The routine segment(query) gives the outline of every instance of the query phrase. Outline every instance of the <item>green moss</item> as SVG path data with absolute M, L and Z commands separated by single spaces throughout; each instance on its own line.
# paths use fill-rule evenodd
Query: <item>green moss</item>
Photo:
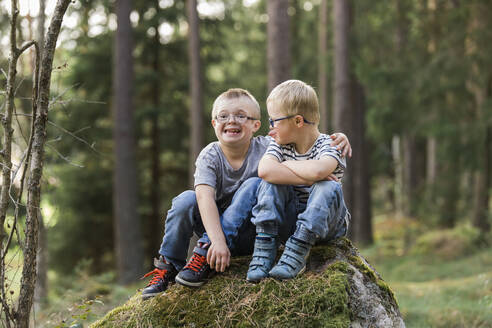
M 210 280 L 206 285 L 199 289 L 191 289 L 180 286 L 172 286 L 165 295 L 142 302 L 139 292 L 123 306 L 112 311 L 99 321 L 92 325 L 93 328 L 108 327 L 140 327 L 144 326 L 165 327 L 258 327 L 348 327 L 350 323 L 349 297 L 348 292 L 349 284 L 347 273 L 350 269 L 346 263 L 336 262 L 328 267 L 322 274 L 307 273 L 291 281 L 279 282 L 272 279 L 268 279 L 258 284 L 249 284 L 244 278 L 247 267 L 241 258 L 231 264 L 231 270 Z
M 394 293 L 386 282 L 379 277 L 368 265 L 366 265 L 360 256 L 349 256 L 348 258 L 351 264 L 355 266 L 358 270 L 366 276 L 370 278 L 372 282 L 373 282 L 384 292 L 389 296 L 389 301 L 393 300 L 397 304 L 398 304 Z

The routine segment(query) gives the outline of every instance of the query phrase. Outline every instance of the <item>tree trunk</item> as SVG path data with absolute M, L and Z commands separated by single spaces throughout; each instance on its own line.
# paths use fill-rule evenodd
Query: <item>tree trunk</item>
M 34 118 L 34 132 L 32 146 L 32 156 L 30 162 L 30 172 L 28 184 L 26 224 L 25 234 L 26 238 L 24 246 L 24 262 L 21 283 L 21 287 L 16 314 L 17 328 L 29 327 L 29 321 L 36 279 L 36 256 L 38 245 L 38 240 L 40 197 L 40 183 L 43 169 L 44 153 L 44 148 L 46 137 L 46 126 L 48 111 L 52 67 L 55 49 L 63 17 L 71 0 L 59 0 L 56 5 L 55 11 L 51 20 L 47 35 L 41 63 L 39 78 L 39 95 L 38 102 L 39 114 Z
M 290 34 L 289 36 L 290 26 L 288 12 L 289 0 L 269 0 L 267 3 L 267 13 L 269 18 L 267 25 L 267 56 L 268 78 L 268 91 L 271 91 L 275 86 L 291 77 Z
M 34 300 L 36 308 L 41 308 L 42 304 L 47 298 L 47 245 L 46 230 L 40 210 L 39 215 L 39 242 L 37 264 L 37 280 L 35 290 Z M 39 3 L 40 7 L 37 21 L 36 38 L 41 49 L 40 56 L 42 56 L 42 50 L 44 43 L 44 38 L 45 30 L 44 26 L 45 22 L 45 0 L 40 0 Z
M 132 30 L 129 17 L 131 10 L 131 0 L 118 0 L 116 4 L 116 12 L 118 24 L 115 41 L 115 51 L 113 112 L 114 116 L 114 141 L 115 163 L 113 188 L 114 206 L 115 250 L 117 261 L 118 274 L 120 283 L 127 284 L 133 281 L 142 273 L 143 261 L 142 239 L 140 222 L 137 210 L 138 205 L 137 196 L 137 172 L 135 156 L 135 149 L 136 145 L 134 131 L 133 102 L 133 85 Z
M 482 146 L 478 156 L 479 168 L 474 175 L 474 198 L 472 216 L 472 222 L 474 226 L 484 233 L 490 232 L 489 213 L 489 191 L 491 186 L 490 183 L 491 178 L 490 174 L 492 139 L 492 128 L 485 123 L 485 127 L 483 128 L 481 141 Z M 491 93 L 490 90 L 484 90 L 481 92 L 477 90 L 475 93 L 477 110 L 477 119 L 480 121 L 485 121 L 484 104 L 486 99 L 491 97 Z M 484 88 L 491 88 L 489 86 Z
M 403 151 L 403 159 L 402 163 L 403 175 L 403 192 L 404 194 L 403 211 L 406 217 L 416 217 L 416 200 L 418 179 L 417 174 L 417 151 L 416 138 L 411 132 L 403 135 L 402 141 Z
M 152 99 L 154 110 L 152 119 L 151 138 L 152 142 L 151 151 L 152 172 L 151 189 L 151 205 L 152 211 L 150 221 L 151 221 L 150 226 L 149 251 L 145 253 L 155 253 L 155 249 L 160 245 L 159 242 L 163 229 L 160 210 L 160 183 L 161 179 L 160 158 L 160 126 L 159 128 L 160 97 L 161 89 L 160 78 L 158 78 L 153 82 L 152 93 Z M 153 71 L 160 74 L 160 35 L 158 30 L 158 26 L 155 26 L 156 33 L 154 39 L 153 45 L 154 49 L 153 60 Z
M 354 132 L 352 140 L 353 144 L 354 155 L 351 161 L 354 168 L 353 187 L 353 194 L 352 217 L 356 219 L 353 220 L 354 240 L 360 244 L 367 245 L 373 242 L 370 186 L 368 149 L 371 149 L 368 144 L 365 134 L 366 129 L 365 124 L 366 100 L 363 86 L 355 79 L 353 88 L 355 96 L 354 113 Z
M 492 77 L 487 69 L 483 67 L 485 63 L 479 54 L 481 43 L 485 40 L 476 35 L 489 28 L 489 17 L 485 14 L 489 12 L 483 3 L 478 2 L 471 5 L 470 14 L 470 18 L 469 33 L 475 37 L 467 48 L 469 57 L 475 58 L 471 65 L 471 75 L 469 81 L 467 81 L 467 87 L 475 97 L 475 108 L 476 118 L 479 123 L 480 140 L 479 144 L 484 145 L 478 149 L 478 161 L 477 170 L 474 174 L 474 188 L 472 218 L 473 225 L 478 228 L 481 232 L 486 233 L 490 231 L 489 214 L 489 197 L 491 186 L 491 179 L 490 174 L 492 138 L 491 131 L 490 115 L 487 118 L 487 102 L 491 102 L 492 92 Z
M 34 303 L 35 311 L 40 309 L 46 304 L 47 294 L 47 269 L 48 265 L 47 250 L 46 229 L 44 224 L 43 217 L 41 211 L 39 211 L 39 241 L 37 257 L 37 276 L 35 289 L 34 294 Z
M 394 205 L 395 213 L 397 217 L 401 217 L 403 214 L 403 176 L 401 148 L 401 141 L 399 135 L 394 135 L 392 139 L 392 154 L 394 170 Z
M 328 118 L 329 120 L 327 93 L 328 95 L 327 76 L 327 36 L 328 14 L 328 0 L 321 0 L 319 11 L 318 38 L 318 46 L 319 50 L 318 63 L 319 68 L 318 73 L 318 78 L 320 118 L 320 124 L 319 128 L 322 133 L 328 133 L 329 127 Z
M 197 0 L 187 0 L 187 8 L 189 24 L 189 41 L 188 45 L 190 69 L 190 90 L 191 104 L 190 108 L 191 114 L 190 116 L 191 120 L 191 132 L 189 168 L 189 182 L 190 186 L 193 186 L 194 180 L 195 161 L 199 153 L 203 147 L 203 116 L 202 93 L 202 85 L 200 52 L 199 21 L 197 10 Z
M 350 41 L 349 37 L 350 33 L 350 10 L 351 3 L 347 0 L 334 0 L 333 12 L 334 36 L 334 65 L 333 116 L 333 130 L 344 132 L 350 140 L 354 137 L 353 124 L 353 115 L 352 111 L 353 105 L 353 100 L 350 67 Z M 349 210 L 353 210 L 354 206 L 354 192 L 353 188 L 354 170 L 354 166 L 349 164 L 345 172 L 343 183 L 344 198 Z M 358 224 L 355 221 L 359 219 L 354 215 L 352 218 L 352 227 L 349 231 L 349 236 L 354 237 L 353 227 Z
M 427 153 L 426 160 L 427 158 L 426 171 L 426 182 L 429 187 L 433 188 L 436 181 L 437 171 L 437 141 L 435 137 L 431 137 L 427 139 L 427 148 L 426 146 Z

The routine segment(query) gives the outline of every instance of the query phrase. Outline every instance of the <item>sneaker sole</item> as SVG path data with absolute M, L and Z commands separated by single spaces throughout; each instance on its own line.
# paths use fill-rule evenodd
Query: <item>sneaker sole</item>
M 141 298 L 144 300 L 155 297 L 165 292 L 158 292 L 160 293 L 155 293 L 143 294 L 142 293 Z
M 184 286 L 191 287 L 198 287 L 202 286 L 205 282 L 206 281 L 196 282 L 191 282 L 183 279 L 178 276 L 176 276 L 175 281 Z

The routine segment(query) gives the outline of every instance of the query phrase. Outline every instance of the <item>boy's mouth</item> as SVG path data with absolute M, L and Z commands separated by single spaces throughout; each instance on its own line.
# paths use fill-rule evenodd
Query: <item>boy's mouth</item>
M 228 128 L 224 129 L 224 131 L 226 134 L 234 134 L 232 135 L 239 134 L 241 131 L 241 129 L 237 128 Z

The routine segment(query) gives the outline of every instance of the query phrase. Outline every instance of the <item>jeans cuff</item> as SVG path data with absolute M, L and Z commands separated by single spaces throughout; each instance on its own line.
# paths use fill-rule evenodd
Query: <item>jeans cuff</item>
M 315 233 L 309 230 L 301 224 L 299 224 L 293 236 L 296 238 L 301 240 L 309 244 L 314 245 L 318 237 Z
M 272 235 L 278 235 L 278 225 L 273 223 L 261 223 L 263 224 L 258 224 L 256 227 L 256 233 L 264 233 Z

